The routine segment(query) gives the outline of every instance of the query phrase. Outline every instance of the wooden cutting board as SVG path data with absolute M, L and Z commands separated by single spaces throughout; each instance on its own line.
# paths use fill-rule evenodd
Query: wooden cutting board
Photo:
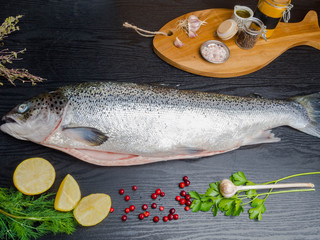
M 279 23 L 271 38 L 266 41 L 261 38 L 252 49 L 248 50 L 240 49 L 235 43 L 235 37 L 223 42 L 230 48 L 230 58 L 224 64 L 217 64 L 209 63 L 201 57 L 199 50 L 202 43 L 208 40 L 221 40 L 215 34 L 216 30 L 221 22 L 230 18 L 234 10 L 226 9 L 209 9 L 186 14 L 171 21 L 158 31 L 173 34 L 169 36 L 159 35 L 155 36 L 153 43 L 155 53 L 162 59 L 175 67 L 188 72 L 204 76 L 225 78 L 245 75 L 258 70 L 267 65 L 287 50 L 298 45 L 308 45 L 320 50 L 320 32 L 317 14 L 315 11 L 309 11 L 302 22 L 294 23 Z M 195 38 L 189 38 L 184 31 L 177 29 L 177 21 L 185 19 L 192 14 L 195 15 L 201 20 L 205 20 L 207 24 L 201 26 L 197 33 L 199 35 Z M 173 43 L 177 36 L 185 45 L 181 48 L 175 47 Z

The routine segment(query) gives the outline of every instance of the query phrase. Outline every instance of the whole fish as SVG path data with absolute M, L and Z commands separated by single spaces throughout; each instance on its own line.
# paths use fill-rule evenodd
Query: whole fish
M 274 136 L 270 129 L 280 126 L 286 125 L 316 137 L 320 137 L 320 93 L 283 100 L 270 100 L 259 98 L 240 97 L 201 92 L 173 89 L 164 87 L 113 82 L 95 82 L 63 87 L 55 91 L 43 94 L 19 105 L 1 119 L 5 122 L 1 127 L 2 131 L 19 139 L 30 141 L 65 152 L 75 157 L 93 164 L 108 166 L 133 165 L 150 163 L 165 160 L 195 158 L 213 155 L 233 150 L 245 145 L 277 142 L 281 139 Z

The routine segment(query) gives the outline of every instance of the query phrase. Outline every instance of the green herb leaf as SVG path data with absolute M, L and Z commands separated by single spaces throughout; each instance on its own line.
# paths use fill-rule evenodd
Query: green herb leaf
M 212 199 L 212 197 L 202 197 L 200 200 L 203 202 L 211 201 Z
M 247 181 L 245 174 L 243 172 L 239 171 L 239 172 L 233 174 L 230 179 L 236 186 L 239 186 L 245 184 Z
M 249 210 L 249 218 L 252 219 L 258 219 L 260 221 L 262 218 L 262 213 L 264 213 L 266 209 L 264 205 L 264 200 L 256 198 L 256 200 L 255 198 L 251 204 L 252 208 L 250 209 Z
M 192 210 L 192 212 L 196 212 L 200 210 L 202 204 L 201 201 L 196 199 L 195 201 L 194 199 L 190 207 Z
M 231 198 L 223 198 L 220 202 L 218 206 L 220 210 L 220 211 L 225 212 L 225 215 L 230 216 L 233 212 L 234 211 L 235 199 Z
M 195 199 L 200 200 L 201 197 L 200 196 L 196 191 L 190 191 L 189 193 L 190 197 Z
M 201 204 L 200 211 L 206 212 L 210 210 L 213 205 L 213 202 L 202 202 Z
M 235 199 L 234 211 L 232 215 L 235 216 L 239 216 L 244 210 L 242 204 L 243 203 L 241 199 L 237 199 L 236 201 Z
M 210 187 L 211 188 L 208 188 L 205 194 L 207 196 L 214 197 L 220 194 L 218 189 L 218 191 L 217 191 L 214 189 Z

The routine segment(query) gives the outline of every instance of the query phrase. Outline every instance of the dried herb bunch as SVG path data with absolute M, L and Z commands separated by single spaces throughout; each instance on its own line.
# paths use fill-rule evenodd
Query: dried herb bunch
M 38 82 L 42 82 L 44 79 L 40 77 L 35 76 L 29 73 L 27 69 L 10 69 L 5 66 L 7 64 L 11 64 L 15 60 L 21 60 L 21 58 L 18 58 L 18 54 L 25 53 L 26 49 L 21 50 L 17 52 L 11 51 L 8 49 L 0 49 L 0 75 L 8 80 L 11 84 L 15 85 L 15 80 L 19 80 L 23 82 L 23 83 L 27 82 L 31 82 L 32 85 L 34 85 Z M 0 27 L 0 45 L 3 46 L 3 39 L 7 37 L 11 33 L 19 30 L 18 23 L 19 19 L 23 16 L 19 15 L 15 17 L 7 17 Z M 0 86 L 4 85 L 0 80 Z

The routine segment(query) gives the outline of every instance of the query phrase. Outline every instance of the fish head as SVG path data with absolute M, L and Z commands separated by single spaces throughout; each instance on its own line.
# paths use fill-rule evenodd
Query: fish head
M 51 92 L 42 94 L 18 105 L 14 108 L 2 118 L 3 123 L 0 127 L 1 131 L 2 131 L 18 139 L 23 140 L 27 140 L 35 142 L 40 143 L 46 139 L 50 134 L 58 125 L 62 118 L 63 113 L 67 103 L 67 101 L 60 92 Z

